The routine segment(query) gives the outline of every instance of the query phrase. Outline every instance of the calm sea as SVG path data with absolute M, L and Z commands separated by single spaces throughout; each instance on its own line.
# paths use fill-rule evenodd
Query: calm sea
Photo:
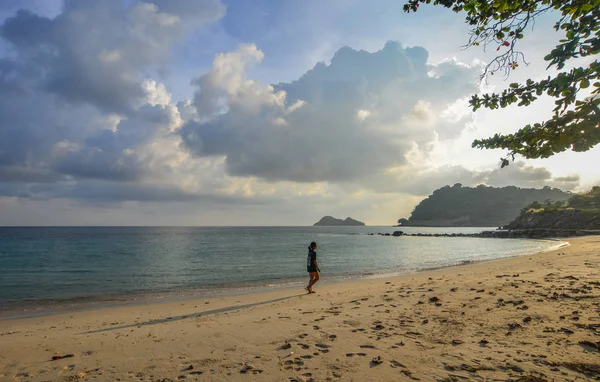
M 45 305 L 135 298 L 142 296 L 184 293 L 211 293 L 218 291 L 300 284 L 306 277 L 307 246 L 314 240 L 319 243 L 318 258 L 324 279 L 338 279 L 413 272 L 421 270 L 532 253 L 557 247 L 561 243 L 551 241 L 466 238 L 387 237 L 369 236 L 368 233 L 393 232 L 393 227 L 324 227 L 212 228 L 182 227 L 88 227 L 10 228 L 0 228 L 0 311 L 24 305 Z M 406 232 L 439 233 L 478 232 L 483 228 L 402 228 Z

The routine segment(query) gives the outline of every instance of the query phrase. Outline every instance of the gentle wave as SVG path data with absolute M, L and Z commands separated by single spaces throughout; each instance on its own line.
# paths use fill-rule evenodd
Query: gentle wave
M 57 227 L 53 228 L 0 228 L 0 305 L 0 309 L 21 304 L 55 305 L 121 299 L 158 298 L 208 293 L 232 293 L 263 288 L 294 287 L 305 282 L 306 247 L 313 239 L 319 243 L 318 256 L 324 279 L 334 281 L 394 274 L 402 274 L 515 256 L 559 248 L 564 243 L 544 240 L 460 238 L 390 237 L 369 236 L 369 233 L 392 233 L 397 227 L 259 227 L 237 228 L 150 227 Z M 402 230 L 408 233 L 475 233 L 486 228 L 425 228 L 407 227 Z

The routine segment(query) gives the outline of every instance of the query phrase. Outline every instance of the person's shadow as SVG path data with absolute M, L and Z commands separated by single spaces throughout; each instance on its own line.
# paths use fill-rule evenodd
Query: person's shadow
M 249 308 L 252 307 L 273 303 L 305 295 L 303 292 L 302 294 L 278 298 L 271 300 L 241 305 L 235 305 L 217 309 L 184 315 L 170 317 L 163 319 L 152 320 L 143 322 L 140 322 L 128 325 L 116 326 L 79 333 L 80 334 L 92 334 L 106 332 L 123 329 L 160 324 L 170 322 L 210 315 Z

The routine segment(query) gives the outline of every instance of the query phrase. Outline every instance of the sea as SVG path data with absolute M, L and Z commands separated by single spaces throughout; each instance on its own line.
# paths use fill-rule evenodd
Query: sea
M 80 306 L 86 304 L 95 304 L 236 293 L 279 288 L 301 288 L 307 280 L 306 266 L 307 248 L 312 240 L 318 243 L 318 260 L 324 281 L 341 281 L 412 273 L 426 270 L 529 254 L 555 249 L 566 244 L 555 240 L 493 239 L 461 237 L 400 237 L 368 235 L 374 233 L 391 233 L 399 228 L 366 226 L 362 227 L 25 227 L 0 227 L 0 317 L 16 312 L 45 311 L 50 308 Z M 434 228 L 402 227 L 405 233 L 475 233 L 494 228 Z

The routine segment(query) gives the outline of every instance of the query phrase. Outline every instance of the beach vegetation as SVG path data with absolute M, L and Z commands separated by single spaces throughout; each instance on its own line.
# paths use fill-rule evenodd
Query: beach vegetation
M 529 62 L 524 53 L 519 50 L 520 42 L 533 28 L 537 20 L 544 14 L 554 14 L 556 18 L 553 28 L 561 37 L 554 48 L 544 56 L 547 63 L 548 76 L 541 79 L 529 79 L 520 83 L 510 83 L 508 88 L 499 93 L 473 95 L 469 103 L 473 111 L 483 108 L 494 110 L 514 105 L 526 107 L 544 96 L 554 99 L 554 107 L 549 112 L 550 118 L 533 124 L 528 124 L 512 134 L 496 134 L 492 137 L 475 140 L 471 147 L 482 149 L 504 149 L 508 154 L 501 159 L 501 166 L 505 167 L 518 155 L 528 158 L 545 158 L 567 150 L 582 152 L 589 150 L 600 142 L 600 63 L 596 58 L 600 51 L 600 0 L 408 0 L 404 6 L 405 12 L 416 12 L 421 4 L 431 4 L 444 7 L 465 15 L 466 22 L 471 28 L 465 48 L 481 47 L 485 50 L 494 49 L 498 55 L 486 65 L 481 76 L 482 82 L 499 73 L 508 79 L 509 74 Z

